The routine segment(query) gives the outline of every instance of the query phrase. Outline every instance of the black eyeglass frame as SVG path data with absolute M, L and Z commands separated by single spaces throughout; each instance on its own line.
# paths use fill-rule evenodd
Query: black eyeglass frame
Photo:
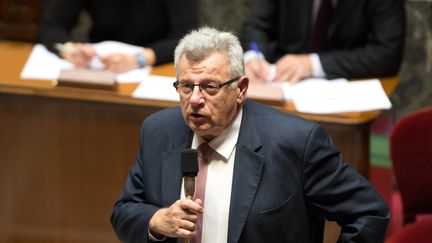
M 191 85 L 191 90 L 193 91 L 196 85 L 197 86 L 198 86 L 200 90 L 206 90 L 206 89 L 210 83 L 215 85 L 215 87 L 214 88 L 218 90 L 216 93 L 224 86 L 228 85 L 238 80 L 241 77 L 236 77 L 220 84 L 215 82 L 203 83 L 195 84 L 188 82 L 183 82 L 188 84 Z M 182 82 L 180 82 L 181 81 L 177 80 L 173 83 L 174 88 L 177 90 Z

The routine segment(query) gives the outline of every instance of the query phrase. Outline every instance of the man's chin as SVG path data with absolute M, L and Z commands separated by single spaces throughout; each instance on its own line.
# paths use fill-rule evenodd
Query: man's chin
M 207 136 L 211 134 L 210 128 L 212 128 L 207 124 L 195 124 L 195 123 L 190 126 L 190 127 L 196 134 L 202 137 L 203 137 Z
M 190 128 L 196 133 L 200 135 L 203 134 L 205 134 L 209 133 L 209 129 L 208 127 L 200 126 L 194 126 Z

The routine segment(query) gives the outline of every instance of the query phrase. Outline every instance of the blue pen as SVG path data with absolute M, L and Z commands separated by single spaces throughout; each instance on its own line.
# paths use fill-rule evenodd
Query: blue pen
M 250 44 L 250 48 L 255 52 L 256 52 L 256 54 L 260 55 L 260 51 L 256 43 L 255 42 L 251 42 Z
M 257 57 L 257 59 L 256 59 L 259 63 L 258 67 L 259 69 L 254 71 L 256 76 L 257 76 L 261 79 L 263 79 L 263 65 L 262 61 L 264 58 L 263 54 L 260 51 L 257 44 L 255 42 L 251 42 L 250 45 L 251 50 L 252 50 L 256 53 Z

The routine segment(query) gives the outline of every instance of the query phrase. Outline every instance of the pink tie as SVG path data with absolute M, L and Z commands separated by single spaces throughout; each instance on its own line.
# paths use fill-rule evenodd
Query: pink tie
M 200 199 L 204 202 L 206 184 L 207 174 L 208 163 L 207 158 L 209 154 L 210 154 L 212 150 L 210 146 L 206 143 L 205 142 L 201 144 L 200 144 L 197 149 L 198 156 L 199 170 L 197 178 L 197 186 L 196 190 L 195 197 Z M 197 223 L 196 234 L 194 238 L 194 242 L 192 243 L 201 243 L 202 233 L 203 219 L 203 215 L 201 214 L 198 219 Z

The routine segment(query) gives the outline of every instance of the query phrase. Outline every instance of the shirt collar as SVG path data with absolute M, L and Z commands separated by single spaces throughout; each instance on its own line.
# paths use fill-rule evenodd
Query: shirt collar
M 223 161 L 227 161 L 233 151 L 237 143 L 242 117 L 242 113 L 243 109 L 241 108 L 240 112 L 238 113 L 236 117 L 230 125 L 218 136 L 214 138 L 209 142 L 209 146 L 225 159 Z M 202 138 L 195 133 L 193 137 L 192 145 L 191 148 L 195 149 L 202 143 L 206 141 Z

